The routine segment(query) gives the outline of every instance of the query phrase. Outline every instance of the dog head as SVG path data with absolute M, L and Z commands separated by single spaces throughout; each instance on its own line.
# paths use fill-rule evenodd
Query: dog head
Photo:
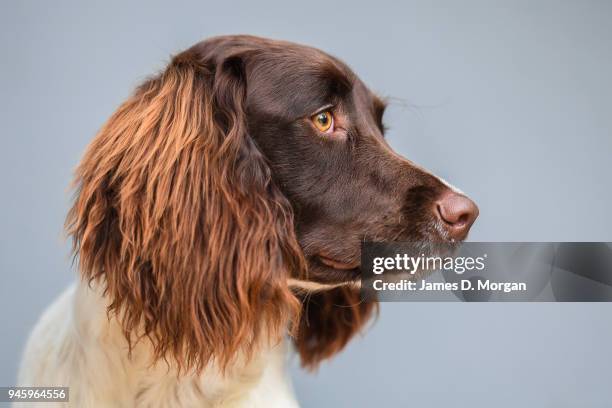
M 445 183 L 394 152 L 385 141 L 382 119 L 385 106 L 342 62 L 314 48 L 247 36 L 228 36 L 206 40 L 174 57 L 164 72 L 146 81 L 111 117 L 88 148 L 76 174 L 77 197 L 67 219 L 67 229 L 72 236 L 81 271 L 86 279 L 103 281 L 112 311 L 117 312 L 129 339 L 144 335 L 151 340 L 156 358 L 172 357 L 180 366 L 201 368 L 213 360 L 224 368 L 238 355 L 250 355 L 261 342 L 280 338 L 290 326 L 305 365 L 313 365 L 340 350 L 368 319 L 375 305 L 360 301 L 357 289 L 345 284 L 358 280 L 360 243 L 365 240 L 456 241 L 464 239 L 477 215 L 477 206 Z M 292 289 L 290 283 L 318 290 L 314 294 Z

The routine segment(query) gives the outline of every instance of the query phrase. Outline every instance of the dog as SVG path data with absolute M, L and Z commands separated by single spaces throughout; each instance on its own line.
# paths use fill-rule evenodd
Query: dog
M 317 49 L 292 43 L 242 35 L 210 38 L 174 56 L 163 72 L 144 81 L 107 121 L 87 149 L 75 175 L 75 199 L 65 222 L 81 278 L 46 310 L 30 336 L 19 371 L 20 386 L 69 386 L 70 407 L 129 407 L 208 406 L 293 407 L 298 405 L 285 370 L 287 347 L 292 340 L 304 366 L 311 368 L 340 351 L 377 311 L 376 302 L 359 299 L 360 243 L 365 240 L 458 242 L 464 239 L 478 214 L 476 204 L 447 183 L 394 152 L 385 141 L 383 119 L 385 104 L 343 62 Z

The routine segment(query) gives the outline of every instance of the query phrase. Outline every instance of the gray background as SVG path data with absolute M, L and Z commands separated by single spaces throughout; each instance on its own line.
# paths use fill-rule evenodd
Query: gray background
M 375 91 L 395 99 L 386 118 L 391 144 L 404 155 L 428 167 L 469 193 L 480 204 L 481 216 L 471 235 L 471 240 L 514 241 L 612 240 L 610 211 L 612 156 L 612 3 L 604 1 L 426 1 L 418 2 L 378 1 L 365 4 L 311 1 L 266 3 L 260 2 L 99 2 L 98 6 L 75 1 L 3 1 L 0 13 L 1 46 L 0 249 L 0 314 L 1 318 L 0 385 L 13 385 L 21 347 L 39 314 L 75 276 L 69 265 L 67 244 L 62 240 L 62 223 L 70 199 L 66 191 L 72 171 L 90 138 L 139 81 L 164 65 L 170 54 L 214 34 L 247 33 L 311 44 L 346 60 Z M 354 340 L 344 352 L 312 374 L 300 370 L 294 358 L 292 374 L 299 399 L 305 407 L 345 406 L 486 407 L 612 407 L 612 304 L 382 304 L 380 317 L 364 337 Z

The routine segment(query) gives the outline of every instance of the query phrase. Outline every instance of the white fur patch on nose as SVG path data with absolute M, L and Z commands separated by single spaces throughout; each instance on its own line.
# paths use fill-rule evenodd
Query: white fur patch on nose
M 443 184 L 454 192 L 462 195 L 467 196 L 464 192 L 441 177 L 434 174 L 428 170 L 414 163 L 410 163 L 425 173 L 430 175 L 438 180 Z
M 449 188 L 456 193 L 463 195 L 467 195 L 464 192 L 455 186 L 451 184 L 444 179 L 436 175 L 432 174 L 432 176 L 436 177 L 439 180 L 445 185 Z

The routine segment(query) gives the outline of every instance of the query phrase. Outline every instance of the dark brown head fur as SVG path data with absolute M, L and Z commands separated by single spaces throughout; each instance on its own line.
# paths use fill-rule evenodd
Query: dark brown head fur
M 368 319 L 376 305 L 360 301 L 358 291 L 351 286 L 330 288 L 306 295 L 294 292 L 286 282 L 290 279 L 326 285 L 342 284 L 358 279 L 359 250 L 362 240 L 449 240 L 449 233 L 434 209 L 436 200 L 450 190 L 444 183 L 393 152 L 384 139 L 382 117 L 385 105 L 342 62 L 311 47 L 247 36 L 229 36 L 209 39 L 177 55 L 163 73 L 146 81 L 112 116 L 90 145 L 76 173 L 77 196 L 66 221 L 83 276 L 90 280 L 101 280 L 129 339 L 147 336 L 154 346 L 156 358 L 172 357 L 179 366 L 200 368 L 214 360 L 224 368 L 239 353 L 251 353 L 262 339 L 276 341 L 290 326 L 304 364 L 311 366 L 339 351 Z M 333 113 L 335 131 L 324 134 L 313 125 L 312 117 L 323 109 Z

